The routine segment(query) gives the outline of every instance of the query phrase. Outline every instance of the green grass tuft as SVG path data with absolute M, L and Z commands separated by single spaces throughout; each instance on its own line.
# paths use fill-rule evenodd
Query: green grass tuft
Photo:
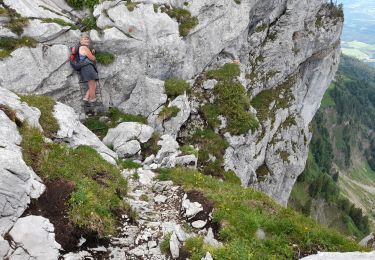
M 240 68 L 238 64 L 232 63 L 228 63 L 221 67 L 221 68 L 209 71 L 206 73 L 207 77 L 211 79 L 215 79 L 219 81 L 231 81 L 235 79 L 236 77 L 240 76 Z
M 257 113 L 257 117 L 260 122 L 264 122 L 270 118 L 273 124 L 275 120 L 275 114 L 278 109 L 284 109 L 290 106 L 292 101 L 294 100 L 294 96 L 292 92 L 292 88 L 295 83 L 296 79 L 294 76 L 292 76 L 275 88 L 267 90 L 264 90 L 251 100 L 251 105 L 256 109 Z M 273 105 L 271 108 L 271 103 Z
M 240 75 L 240 69 L 238 64 L 228 63 L 219 69 L 208 71 L 206 74 L 207 78 L 215 79 L 220 82 L 216 85 L 213 91 L 215 95 L 215 99 L 213 104 L 205 104 L 201 109 L 206 120 L 210 127 L 215 128 L 220 125 L 220 121 L 217 116 L 221 115 L 227 119 L 227 125 L 225 130 L 234 135 L 239 135 L 247 133 L 247 131 L 256 129 L 258 126 L 258 122 L 249 112 L 250 104 L 250 100 L 244 88 L 236 78 Z
M 100 29 L 97 26 L 96 22 L 96 18 L 92 16 L 87 16 L 89 17 L 86 17 L 80 20 L 80 22 L 83 26 L 84 27 L 83 31 L 98 30 Z
M 79 10 L 83 9 L 85 7 L 89 8 L 93 10 L 95 5 L 99 4 L 99 0 L 66 0 L 67 3 L 72 7 Z
M 122 199 L 122 196 L 126 195 L 127 188 L 127 184 L 117 168 L 104 160 L 101 157 L 95 150 L 87 146 L 80 146 L 75 149 L 70 148 L 64 144 L 47 144 L 43 143 L 43 135 L 38 129 L 30 128 L 24 124 L 21 129 L 22 139 L 21 144 L 24 158 L 26 163 L 33 168 L 36 173 L 45 180 L 64 180 L 74 183 L 75 189 L 67 202 L 69 206 L 69 218 L 74 224 L 91 232 L 96 232 L 99 236 L 103 236 L 116 233 L 116 223 L 114 212 L 118 210 L 126 210 L 127 208 Z
M 170 248 L 170 239 L 172 235 L 171 233 L 168 233 L 164 235 L 163 239 L 160 243 L 160 248 L 161 252 L 165 254 L 169 252 Z
M 181 37 L 185 37 L 189 34 L 190 30 L 197 26 L 199 21 L 198 21 L 197 17 L 191 16 L 191 14 L 188 10 L 180 8 L 165 8 L 163 9 L 171 18 L 175 18 L 179 24 L 179 30 Z
M 120 160 L 118 163 L 119 166 L 123 169 L 137 169 L 142 167 L 142 165 L 131 160 Z
M 186 81 L 177 79 L 175 78 L 171 78 L 166 80 L 164 85 L 166 93 L 169 98 L 174 98 L 185 93 L 186 92 L 190 93 L 190 86 Z
M 2 59 L 10 56 L 13 51 L 18 48 L 25 47 L 30 47 L 35 48 L 37 43 L 35 40 L 29 37 L 24 37 L 17 39 L 12 38 L 8 37 L 0 37 L 0 59 Z
M 182 185 L 185 190 L 199 190 L 214 204 L 213 220 L 220 224 L 219 237 L 223 242 L 223 247 L 209 250 L 214 259 L 293 259 L 298 252 L 310 254 L 319 247 L 319 251 L 364 251 L 369 250 L 360 246 L 354 241 L 348 239 L 334 231 L 320 226 L 312 220 L 288 208 L 284 208 L 275 203 L 271 198 L 260 192 L 250 188 L 243 188 L 228 182 L 223 182 L 215 178 L 203 175 L 195 170 L 179 168 L 161 170 L 159 176 L 160 180 L 172 180 L 178 185 Z M 262 228 L 266 232 L 268 240 L 259 240 L 255 238 L 255 233 L 258 228 Z M 193 248 L 197 248 L 196 252 L 200 252 L 200 243 L 194 240 Z
M 29 106 L 35 107 L 39 109 L 41 113 L 40 122 L 40 124 L 42 127 L 45 135 L 50 138 L 54 136 L 56 134 L 60 127 L 56 119 L 53 115 L 54 107 L 56 103 L 52 98 L 47 96 L 27 95 L 22 95 L 24 96 L 20 96 L 22 102 L 26 102 Z
M 176 106 L 169 106 L 171 107 L 164 106 L 162 110 L 160 112 L 158 116 L 158 117 L 164 121 L 169 120 L 174 117 L 180 112 L 180 108 L 179 108 Z
M 198 152 L 194 147 L 194 146 L 187 144 L 184 145 L 180 147 L 180 151 L 185 155 L 196 155 L 194 156 L 198 157 Z
M 106 52 L 99 52 L 95 54 L 97 62 L 104 65 L 108 65 L 114 62 L 115 58 L 115 57 L 112 53 Z
M 70 28 L 74 30 L 75 30 L 79 29 L 77 25 L 67 22 L 64 20 L 60 18 L 43 18 L 40 20 L 44 23 L 55 23 L 65 27 L 66 26 L 72 27 Z
M 88 128 L 95 133 L 98 137 L 102 139 L 107 133 L 109 128 L 113 128 L 117 126 L 119 124 L 123 122 L 137 122 L 143 124 L 147 124 L 147 118 L 144 117 L 140 115 L 137 115 L 125 114 L 118 109 L 116 108 L 110 108 L 106 115 L 107 116 L 109 121 L 105 123 L 100 121 L 100 116 L 95 116 L 87 118 L 84 123 L 87 128 Z

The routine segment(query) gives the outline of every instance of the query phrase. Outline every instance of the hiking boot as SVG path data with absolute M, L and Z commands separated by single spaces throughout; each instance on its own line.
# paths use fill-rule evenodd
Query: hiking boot
M 84 96 L 83 101 L 88 102 L 89 100 L 86 96 L 85 98 Z
M 93 99 L 91 99 L 87 102 L 92 103 L 93 103 L 97 101 L 97 99 L 95 98 Z

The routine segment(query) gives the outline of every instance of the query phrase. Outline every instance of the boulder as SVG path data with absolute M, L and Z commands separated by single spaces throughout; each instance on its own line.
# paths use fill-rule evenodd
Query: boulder
M 44 42 L 52 40 L 58 37 L 62 34 L 69 30 L 70 30 L 70 26 L 62 26 L 56 23 L 46 23 L 41 20 L 37 19 L 32 19 L 34 20 L 30 20 L 28 25 L 24 29 L 23 36 L 28 36 L 33 38 L 39 42 Z
M 375 251 L 373 251 L 368 253 L 356 252 L 348 252 L 344 253 L 338 252 L 318 252 L 318 254 L 312 255 L 302 258 L 300 259 L 303 260 L 371 260 L 375 259 Z
M 132 122 L 123 122 L 116 127 L 109 130 L 103 141 L 107 146 L 112 146 L 113 148 L 120 157 L 129 157 L 136 154 L 141 150 L 140 143 L 144 143 L 148 141 L 151 137 L 154 131 L 152 127 L 140 123 Z
M 91 147 L 97 151 L 101 156 L 105 160 L 112 164 L 116 164 L 116 161 L 118 158 L 117 154 L 111 150 L 101 142 L 99 138 L 80 122 L 78 116 L 75 112 L 73 108 L 59 102 L 57 102 L 54 108 L 53 114 L 59 123 L 60 129 L 57 133 L 56 138 L 61 140 L 69 144 L 73 148 L 77 147 L 81 145 L 86 145 Z
M 171 136 L 166 134 L 166 135 L 161 136 L 161 140 L 159 140 L 157 144 L 161 147 L 156 156 L 155 161 L 159 163 L 160 163 L 167 157 L 178 153 L 179 145 L 177 141 Z
M 29 203 L 31 198 L 37 198 L 44 192 L 45 188 L 41 180 L 34 172 L 31 168 L 27 166 L 23 159 L 22 153 L 20 145 L 21 141 L 21 137 L 18 131 L 16 124 L 8 118 L 8 116 L 0 109 L 0 209 L 0 235 L 4 235 L 13 225 L 16 220 L 21 216 Z
M 147 117 L 156 110 L 163 104 L 167 101 L 167 96 L 164 90 L 164 82 L 160 80 L 156 79 L 152 79 L 147 77 L 141 77 L 137 82 L 136 86 L 131 93 L 129 99 L 122 103 L 119 107 L 123 112 L 136 115 L 142 115 Z
M 171 235 L 169 246 L 170 244 L 170 251 L 173 259 L 177 259 L 179 256 L 179 248 L 180 244 L 177 238 L 177 236 L 173 231 L 172 237 Z
M 23 250 L 25 254 L 23 259 L 30 259 L 51 260 L 57 260 L 59 256 L 59 251 L 61 247 L 55 240 L 54 228 L 52 224 L 46 218 L 39 216 L 31 216 L 33 215 L 18 219 L 17 221 L 9 233 L 10 236 L 17 246 Z M 12 256 L 9 258 L 12 259 Z M 12 253 L 15 254 L 16 252 Z

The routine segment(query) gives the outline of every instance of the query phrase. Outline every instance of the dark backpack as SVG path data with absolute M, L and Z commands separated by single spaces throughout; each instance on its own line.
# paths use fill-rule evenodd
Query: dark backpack
M 85 61 L 80 61 L 79 54 L 79 52 L 80 44 L 79 44 L 75 46 L 71 49 L 70 59 L 69 57 L 71 67 L 75 70 L 78 71 L 80 71 L 82 67 L 86 66 L 88 63 L 88 62 L 84 60 Z

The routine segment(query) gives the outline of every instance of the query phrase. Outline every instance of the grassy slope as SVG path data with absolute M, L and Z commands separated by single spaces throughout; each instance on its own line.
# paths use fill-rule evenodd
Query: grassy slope
M 21 100 L 26 102 L 31 106 L 39 108 L 41 112 L 40 124 L 44 130 L 43 134 L 37 129 L 31 128 L 25 123 L 21 128 L 22 140 L 21 144 L 24 160 L 43 180 L 48 181 L 62 180 L 73 184 L 75 189 L 66 202 L 69 206 L 69 218 L 76 225 L 90 232 L 95 232 L 100 236 L 102 236 L 115 233 L 116 227 L 115 211 L 127 210 L 127 205 L 124 204 L 122 197 L 126 195 L 127 187 L 126 180 L 122 177 L 118 168 L 103 160 L 99 154 L 92 148 L 85 146 L 79 146 L 75 150 L 62 143 L 44 143 L 44 136 L 53 137 L 53 134 L 60 128 L 52 113 L 55 102 L 51 98 L 43 96 L 22 96 Z
M 278 205 L 270 198 L 264 194 L 255 190 L 230 183 L 221 181 L 216 178 L 204 175 L 196 171 L 182 168 L 162 170 L 158 178 L 164 180 L 172 180 L 176 183 L 183 186 L 186 190 L 199 190 L 210 200 L 214 202 L 215 208 L 213 216 L 214 221 L 220 223 L 221 228 L 219 236 L 224 242 L 224 247 L 217 249 L 211 249 L 205 245 L 193 255 L 191 259 L 199 259 L 206 250 L 210 250 L 215 259 L 288 259 L 295 258 L 297 251 L 311 253 L 318 249 L 322 251 L 341 251 L 364 250 L 353 241 L 348 240 L 333 230 L 323 228 L 311 219 L 300 214 L 289 208 L 284 208 Z M 266 236 L 265 240 L 256 239 L 255 234 L 258 228 L 264 229 Z

